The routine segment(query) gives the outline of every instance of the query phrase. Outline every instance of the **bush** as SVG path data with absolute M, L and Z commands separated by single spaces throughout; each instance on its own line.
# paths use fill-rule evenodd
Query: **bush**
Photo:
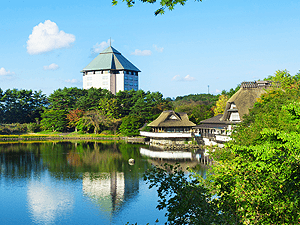
M 39 125 L 35 123 L 28 123 L 27 126 L 27 132 L 34 133 L 40 131 L 40 125 Z

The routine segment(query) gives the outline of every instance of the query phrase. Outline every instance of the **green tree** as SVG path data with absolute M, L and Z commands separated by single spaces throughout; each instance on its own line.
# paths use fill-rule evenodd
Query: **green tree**
M 180 225 L 187 224 L 233 224 L 232 218 L 224 213 L 220 213 L 218 206 L 218 201 L 209 191 L 203 184 L 202 178 L 198 175 L 195 174 L 188 177 L 183 172 L 178 164 L 174 166 L 166 164 L 161 167 L 153 167 L 147 171 L 144 176 L 145 181 L 150 184 L 149 188 L 157 187 L 157 190 L 159 199 L 157 207 L 160 210 L 167 209 L 166 215 L 168 218 L 168 224 Z
M 75 105 L 77 109 L 78 108 L 86 111 L 89 110 L 93 110 L 97 109 L 99 105 L 99 101 L 103 98 L 109 99 L 114 98 L 114 96 L 111 92 L 106 89 L 100 89 L 102 88 L 97 89 L 95 88 L 91 88 L 87 90 L 85 90 L 85 94 L 79 98 Z
M 85 96 L 87 92 L 86 90 L 75 87 L 67 88 L 66 87 L 63 89 L 59 89 L 55 90 L 52 94 L 50 94 L 48 98 L 49 104 L 49 108 L 53 109 L 54 110 L 64 110 L 68 111 L 73 110 L 77 108 L 81 109 L 83 108 L 77 107 L 77 103 L 81 97 Z
M 142 127 L 144 123 L 144 119 L 140 117 L 136 116 L 129 115 L 129 116 L 124 117 L 122 120 L 122 124 L 121 124 L 119 129 L 120 133 L 121 133 L 126 136 L 135 136 L 139 135 L 139 128 L 141 128 Z
M 195 123 L 195 124 L 199 124 L 200 122 L 201 121 L 209 118 L 213 116 L 213 111 L 211 110 L 211 106 L 207 105 L 199 104 L 198 102 L 190 101 L 185 101 L 184 104 L 182 104 L 176 108 L 175 109 L 176 112 L 185 112 L 188 114 L 189 120 Z
M 115 118 L 120 118 L 121 116 L 120 104 L 119 106 L 116 98 L 109 98 L 111 99 L 104 97 L 106 98 L 103 98 L 99 99 L 98 110 L 101 111 L 102 114 L 108 117 Z
M 40 115 L 44 108 L 47 104 L 46 97 L 41 91 L 37 92 L 38 91 L 27 90 L 7 89 L 4 93 L 1 89 L 0 97 L 0 101 L 1 107 L 0 105 L 1 116 L 0 120 L 3 123 L 28 123 L 37 121 L 35 120 L 40 119 Z
M 47 110 L 42 113 L 41 128 L 44 130 L 55 131 L 59 131 L 61 132 L 66 130 L 67 124 L 68 123 L 67 118 L 67 114 L 65 110 L 55 110 L 49 109 L 51 110 Z
M 155 11 L 155 15 L 162 14 L 166 13 L 165 12 L 165 9 L 172 10 L 173 10 L 176 5 L 179 4 L 183 6 L 186 4 L 187 0 L 162 0 L 158 1 L 154 0 L 139 0 L 144 3 L 149 3 L 153 4 L 154 3 L 159 2 L 159 3 L 161 7 Z M 125 1 L 128 7 L 132 7 L 136 2 L 133 0 L 122 0 L 124 3 Z M 119 4 L 118 3 L 118 0 L 112 0 L 112 4 L 115 5 Z M 201 0 L 195 0 L 201 2 L 203 1 Z

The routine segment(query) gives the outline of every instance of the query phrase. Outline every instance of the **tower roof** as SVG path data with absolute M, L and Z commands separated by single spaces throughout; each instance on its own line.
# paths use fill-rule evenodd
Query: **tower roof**
M 141 72 L 138 68 L 134 66 L 131 62 L 124 57 L 121 53 L 111 46 L 110 46 L 104 50 L 93 60 L 80 72 L 88 71 L 99 70 L 128 70 L 132 71 Z

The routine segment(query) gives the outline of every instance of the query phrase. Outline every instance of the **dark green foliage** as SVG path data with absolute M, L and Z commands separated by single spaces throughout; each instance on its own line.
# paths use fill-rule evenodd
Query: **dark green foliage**
M 92 110 L 97 109 L 99 105 L 99 101 L 103 98 L 109 99 L 114 98 L 114 96 L 111 92 L 106 89 L 100 89 L 102 88 L 97 89 L 95 88 L 91 88 L 87 90 L 84 90 L 84 96 L 80 97 L 76 103 L 76 108 L 81 109 L 86 111 L 88 110 Z
M 3 135 L 20 134 L 24 133 L 28 130 L 27 129 L 28 124 L 12 123 L 14 124 L 4 124 L 0 125 L 0 134 Z
M 26 90 L 8 89 L 4 92 L 0 88 L 0 123 L 4 123 L 8 124 L 13 123 L 25 123 L 36 122 L 36 119 L 40 119 L 40 115 L 43 110 L 43 106 L 44 108 L 47 104 L 46 97 L 40 90 L 39 92 L 30 90 Z
M 218 100 L 218 96 L 217 96 L 210 94 L 189 94 L 191 95 L 184 96 L 180 96 L 176 97 L 175 101 L 183 100 L 187 101 L 191 101 L 190 100 L 197 102 L 198 101 L 204 102 L 202 104 L 208 105 L 213 104 Z
M 182 105 L 176 108 L 175 112 L 186 112 L 190 118 L 188 119 L 196 124 L 199 124 L 200 122 L 200 121 L 213 117 L 214 114 L 210 106 L 206 105 L 200 105 L 195 102 L 191 102 Z
M 279 81 L 283 85 L 280 89 L 276 88 L 271 89 L 265 94 L 258 101 L 243 122 L 237 127 L 236 131 L 232 136 L 235 140 L 230 142 L 225 149 L 213 153 L 215 159 L 218 159 L 218 164 L 213 167 L 213 174 L 210 179 L 213 180 L 211 187 L 220 198 L 220 210 L 234 213 L 237 217 L 239 221 L 245 224 L 298 224 L 300 220 L 300 161 L 299 157 L 300 153 L 300 106 L 299 102 L 300 92 L 298 80 L 294 77 L 287 74 L 286 71 L 277 71 L 274 77 L 269 78 L 275 81 Z
M 121 124 L 119 129 L 120 133 L 126 136 L 135 136 L 139 135 L 139 128 L 141 128 L 142 127 L 144 122 L 144 118 L 143 118 L 136 116 L 131 115 L 124 117 L 122 120 L 122 124 Z
M 231 217 L 223 213 L 221 213 L 217 205 L 217 200 L 204 186 L 201 178 L 195 174 L 188 177 L 183 172 L 178 164 L 174 166 L 166 164 L 162 168 L 158 167 L 153 167 L 146 172 L 143 179 L 148 183 L 150 183 L 149 188 L 157 187 L 157 189 L 159 199 L 157 208 L 160 210 L 167 209 L 166 215 L 168 218 L 167 224 L 175 224 L 179 225 L 186 224 L 232 224 Z
M 41 127 L 43 130 L 54 131 L 58 131 L 63 132 L 61 131 L 66 131 L 67 125 L 68 123 L 66 114 L 67 114 L 65 110 L 55 110 L 49 109 L 51 110 L 47 110 L 43 113 L 42 114 Z
M 173 108 L 176 112 L 186 112 L 188 116 L 190 121 L 194 122 L 194 123 L 199 125 L 200 121 L 213 117 L 214 114 L 212 108 L 215 104 L 219 97 L 211 94 L 190 94 L 192 95 L 183 96 L 179 96 L 172 102 Z

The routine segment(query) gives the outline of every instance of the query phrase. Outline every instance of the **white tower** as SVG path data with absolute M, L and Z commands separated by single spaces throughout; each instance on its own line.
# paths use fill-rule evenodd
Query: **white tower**
M 92 87 L 97 88 L 101 88 L 106 89 L 110 91 L 115 95 L 118 91 L 131 90 L 138 90 L 138 72 L 142 72 L 129 61 L 119 52 L 111 46 L 104 50 L 92 61 L 81 71 L 83 74 L 83 88 L 88 89 Z

